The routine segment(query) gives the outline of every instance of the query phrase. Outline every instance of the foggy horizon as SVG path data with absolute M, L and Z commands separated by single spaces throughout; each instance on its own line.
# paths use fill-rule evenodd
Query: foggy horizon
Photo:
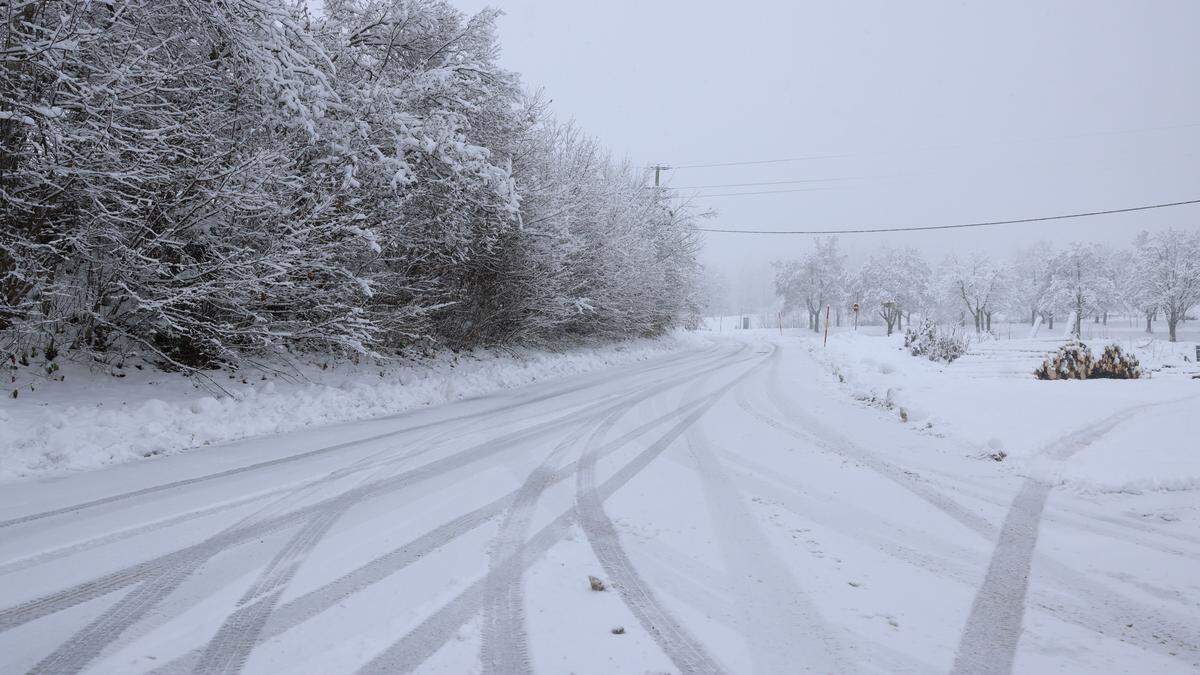
M 675 187 L 845 179 L 820 182 L 709 188 L 699 194 L 799 190 L 804 191 L 694 199 L 696 210 L 715 209 L 717 215 L 700 226 L 733 229 L 827 229 L 937 225 L 1123 208 L 1200 198 L 1200 96 L 1193 82 L 1200 60 L 1188 27 L 1200 24 L 1200 4 L 1184 2 L 968 4 L 751 2 L 735 13 L 714 2 L 539 3 L 535 0 L 469 0 L 458 4 L 469 13 L 490 6 L 500 9 L 501 65 L 519 73 L 527 90 L 543 89 L 558 116 L 576 120 L 582 129 L 637 166 L 674 166 L 824 156 L 804 161 L 663 171 L 663 185 Z M 994 250 L 1001 256 L 1040 239 L 1059 244 L 1082 239 L 1127 247 L 1139 230 L 1200 227 L 1200 205 L 1128 214 L 951 231 L 839 236 L 842 246 L 853 258 L 880 244 L 917 247 L 933 264 L 949 251 Z M 707 233 L 702 259 L 729 276 L 742 267 L 800 255 L 812 236 Z

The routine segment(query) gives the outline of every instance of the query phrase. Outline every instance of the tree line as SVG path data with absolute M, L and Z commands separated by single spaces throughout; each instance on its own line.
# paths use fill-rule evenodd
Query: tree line
M 907 323 L 913 313 L 971 325 L 977 333 L 991 330 L 994 315 L 1036 323 L 1040 320 L 1053 329 L 1055 319 L 1073 318 L 1072 332 L 1079 337 L 1083 320 L 1107 323 L 1110 312 L 1144 317 L 1146 333 L 1152 332 L 1153 321 L 1160 316 L 1167 324 L 1169 341 L 1176 342 L 1178 326 L 1200 302 L 1200 230 L 1169 229 L 1152 233 L 1140 232 L 1129 247 L 1117 248 L 1089 242 L 1076 242 L 1057 248 L 1044 241 L 1018 250 L 1007 260 L 999 260 L 989 251 L 976 251 L 966 255 L 950 255 L 932 268 L 915 248 L 878 247 L 852 271 L 835 238 L 817 238 L 801 258 L 775 262 L 775 286 L 785 313 L 806 313 L 810 329 L 819 331 L 825 306 L 836 307 L 839 316 L 857 303 L 867 319 L 877 319 L 890 334 Z
M 138 349 L 169 368 L 192 369 L 290 350 L 387 355 L 421 344 L 460 347 L 654 335 L 696 314 L 697 242 L 689 214 L 671 207 L 665 192 L 647 188 L 643 170 L 613 160 L 597 142 L 549 113 L 543 96 L 523 90 L 518 76 L 499 67 L 495 10 L 467 16 L 442 0 L 327 0 L 320 16 L 291 0 L 11 0 L 0 5 L 0 350 L 69 349 L 99 358 Z

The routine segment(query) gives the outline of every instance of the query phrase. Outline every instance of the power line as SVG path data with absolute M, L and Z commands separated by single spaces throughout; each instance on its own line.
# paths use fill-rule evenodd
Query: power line
M 971 146 L 1071 140 L 1084 138 L 1143 133 L 1194 128 L 1200 127 L 1200 122 L 1177 125 L 1124 129 L 1019 139 L 994 140 L 971 144 L 918 146 L 913 148 L 850 153 L 814 155 L 758 160 L 712 162 L 706 163 L 671 165 L 670 169 L 713 168 L 724 167 L 760 165 L 793 162 L 895 154 L 910 152 L 922 152 L 957 149 Z
M 816 188 L 803 188 L 779 190 L 775 190 L 706 194 L 702 194 L 686 196 L 677 196 L 674 198 L 691 199 L 715 197 L 741 196 L 773 194 L 821 191 L 826 191 L 845 190 L 850 188 L 840 187 L 820 187 Z
M 672 165 L 671 169 L 682 169 L 705 168 L 770 164 L 836 158 L 843 158 L 857 156 L 851 152 L 844 154 L 814 155 L 786 158 L 748 161 L 721 162 L 702 164 L 680 165 Z
M 664 186 L 668 189 L 672 190 L 705 189 L 781 185 L 831 182 L 899 177 L 903 174 L 894 174 L 891 175 L 857 176 L 799 179 L 740 183 L 686 186 Z
M 945 225 L 905 227 L 890 227 L 832 230 L 740 230 L 716 228 L 694 228 L 698 231 L 743 234 L 848 234 L 871 233 L 903 232 L 956 229 L 1039 222 L 1087 217 L 1152 210 L 1200 203 L 1200 199 L 1189 200 L 1106 210 L 1017 219 L 988 221 Z
M 661 186 L 666 190 L 696 190 L 732 187 L 747 187 L 848 181 L 863 180 L 878 180 L 912 178 L 927 176 L 936 176 L 955 172 L 951 168 L 929 171 L 918 171 L 899 173 L 872 175 L 828 177 L 722 184 L 675 186 Z M 1084 163 L 1095 164 L 1095 160 L 1071 159 L 1073 160 L 1048 162 L 1044 161 L 1022 162 L 1004 168 L 1013 169 L 1047 166 L 1066 166 Z M 1105 161 L 1118 159 L 1124 162 L 1128 153 L 1109 153 Z M 1184 154 L 1172 159 L 1182 159 L 1194 157 L 1196 152 Z

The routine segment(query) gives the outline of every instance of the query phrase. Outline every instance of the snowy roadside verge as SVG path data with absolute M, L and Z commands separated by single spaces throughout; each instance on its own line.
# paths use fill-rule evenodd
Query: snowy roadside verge
M 428 359 L 401 363 L 328 366 L 315 362 L 297 368 L 294 376 L 285 378 L 248 369 L 215 373 L 230 395 L 217 398 L 200 389 L 189 377 L 147 369 L 124 368 L 118 377 L 69 363 L 62 366 L 63 382 L 45 382 L 15 398 L 0 401 L 0 482 L 96 468 L 138 459 L 182 452 L 193 448 L 341 422 L 363 420 L 509 389 L 553 378 L 596 371 L 613 366 L 638 362 L 708 343 L 701 338 L 679 332 L 671 336 L 553 352 L 528 349 L 439 353 Z
M 832 335 L 826 349 L 818 343 L 808 344 L 812 356 L 837 379 L 851 398 L 875 408 L 909 430 L 947 437 L 966 455 L 991 463 L 991 456 L 1004 451 L 1004 461 L 996 465 L 998 469 L 1060 485 L 1079 493 L 1129 493 L 1200 489 L 1200 454 L 1194 451 L 1198 420 L 1191 411 L 1200 410 L 1200 382 L 1187 375 L 1196 365 L 1183 357 L 1194 353 L 1195 343 L 1167 343 L 1142 340 L 1128 342 L 1127 348 L 1140 359 L 1152 376 L 1138 380 L 1037 381 L 1031 371 L 1051 345 L 1022 340 L 999 340 L 974 349 L 952 364 L 936 363 L 906 353 L 900 335 L 887 337 L 852 334 Z M 1065 437 L 1125 411 L 1137 411 L 1064 461 L 1047 456 Z

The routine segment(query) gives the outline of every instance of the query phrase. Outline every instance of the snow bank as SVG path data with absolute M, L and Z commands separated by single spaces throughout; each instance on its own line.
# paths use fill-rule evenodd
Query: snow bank
M 827 348 L 809 341 L 810 353 L 844 385 L 849 396 L 900 421 L 902 409 L 909 428 L 948 437 L 959 445 L 964 455 L 985 459 L 1004 450 L 1006 470 L 1083 492 L 1133 492 L 1200 489 L 1200 453 L 1196 449 L 1200 433 L 1196 412 L 1200 410 L 1200 380 L 1190 379 L 1196 364 L 1183 358 L 1194 351 L 1194 344 L 1142 340 L 1123 343 L 1148 367 L 1150 378 L 1135 380 L 1037 381 L 1032 374 L 1033 368 L 1054 345 L 1045 341 L 1000 339 L 972 345 L 967 355 L 951 364 L 934 363 L 905 352 L 900 335 L 885 337 L 843 333 L 831 336 Z M 1047 456 L 1049 450 L 1062 446 L 1068 434 L 1091 427 L 1100 420 L 1133 408 L 1140 409 L 1112 430 L 1061 461 Z
M 530 350 L 442 353 L 418 362 L 333 367 L 311 362 L 286 378 L 251 370 L 213 374 L 231 395 L 214 396 L 199 388 L 194 380 L 179 375 L 128 366 L 113 374 L 92 372 L 78 364 L 65 364 L 59 374 L 66 375 L 63 382 L 44 380 L 22 388 L 19 398 L 0 401 L 0 481 L 86 469 L 130 460 L 180 452 L 195 447 L 333 423 L 366 419 L 512 388 L 555 377 L 598 370 L 609 366 L 646 360 L 697 344 L 702 339 L 679 333 L 670 337 L 554 352 Z
M 1020 473 L 1082 493 L 1138 493 L 1154 491 L 1180 491 L 1200 489 L 1200 453 L 1197 442 L 1200 437 L 1200 420 L 1195 413 L 1200 407 L 1200 398 L 1186 398 L 1151 407 L 1125 421 L 1066 460 L 1055 460 L 1044 455 L 1032 456 L 1018 462 L 1016 468 Z

